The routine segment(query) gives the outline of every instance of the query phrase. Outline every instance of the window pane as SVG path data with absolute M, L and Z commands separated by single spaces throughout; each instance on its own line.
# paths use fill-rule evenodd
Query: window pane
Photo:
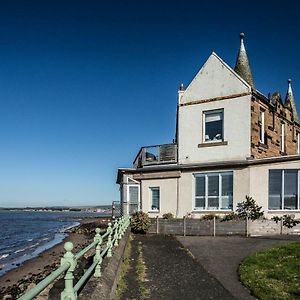
M 230 173 L 225 173 L 221 174 L 222 182 L 222 192 L 221 205 L 221 209 L 232 209 L 233 205 L 232 206 L 233 200 L 233 176 L 232 172 Z
M 195 191 L 196 193 L 196 197 L 199 196 L 200 196 L 204 197 L 205 195 L 205 176 L 203 175 L 204 176 L 199 176 L 195 177 L 196 185 Z
M 129 202 L 132 203 L 137 204 L 138 202 L 138 190 L 139 190 L 137 186 L 129 186 Z
M 219 196 L 219 175 L 217 174 L 208 174 L 208 196 Z
M 205 198 L 203 197 L 197 197 L 195 200 L 195 206 L 196 208 L 205 209 Z
M 284 173 L 284 209 L 297 209 L 297 201 L 298 197 L 297 192 L 297 170 L 285 170 Z
M 218 209 L 219 207 L 219 197 L 208 197 L 208 209 Z
M 269 209 L 282 209 L 281 201 L 282 187 L 282 170 L 270 170 L 269 173 Z
M 222 140 L 223 138 L 223 115 L 222 111 L 217 113 L 205 113 L 205 141 L 215 141 Z
M 160 192 L 159 188 L 151 188 L 152 194 L 152 204 L 151 209 L 154 210 L 159 210 L 160 202 Z

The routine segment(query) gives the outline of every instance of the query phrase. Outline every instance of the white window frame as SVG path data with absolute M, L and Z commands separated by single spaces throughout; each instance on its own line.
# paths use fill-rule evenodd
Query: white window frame
M 278 212 L 283 211 L 287 212 L 296 211 L 300 211 L 300 169 L 271 169 L 268 171 L 281 171 L 281 208 L 279 209 L 269 209 L 269 197 L 270 191 L 268 187 L 268 211 L 274 211 Z M 297 174 L 297 180 L 298 178 L 297 185 L 297 196 L 298 194 L 297 201 L 297 208 L 295 209 L 285 209 L 284 206 L 284 200 L 285 196 L 284 191 L 284 181 L 285 183 L 284 175 L 285 171 L 289 171 L 292 170 L 298 171 Z M 270 178 L 270 174 L 268 179 L 269 180 Z
M 260 143 L 265 144 L 265 112 L 262 110 L 260 110 L 259 118 L 260 134 Z
M 285 123 L 281 123 L 281 152 L 285 152 Z
M 160 212 L 161 204 L 161 190 L 160 186 L 151 186 L 150 188 L 149 186 L 150 204 L 149 212 L 153 212 L 156 213 Z M 158 189 L 159 193 L 159 209 L 152 209 L 153 201 L 153 196 L 152 192 L 153 194 L 153 189 Z
M 203 212 L 216 211 L 224 212 L 229 211 L 233 211 L 233 202 L 232 204 L 232 208 L 221 209 L 222 191 L 222 178 L 221 174 L 231 173 L 232 175 L 232 184 L 233 182 L 232 191 L 232 200 L 234 197 L 234 174 L 233 170 L 230 170 L 226 171 L 218 172 L 214 172 L 194 173 L 193 176 L 194 180 L 193 181 L 193 211 L 199 211 Z M 214 197 L 218 198 L 218 208 L 216 209 L 212 208 L 208 208 L 208 175 L 211 174 L 218 174 L 219 180 L 219 195 Z M 204 175 L 205 179 L 205 194 L 204 198 L 205 204 L 205 208 L 196 207 L 196 199 L 201 197 L 197 197 L 195 192 L 196 190 L 196 177 L 200 175 Z
M 297 154 L 300 154 L 300 132 L 298 132 L 297 135 Z
M 137 211 L 140 211 L 140 206 L 141 206 L 140 202 L 141 198 L 140 191 L 140 182 L 137 181 L 131 178 L 127 177 L 127 181 L 126 188 L 127 186 L 126 197 L 126 203 L 125 201 L 122 203 L 126 204 L 126 211 L 128 216 L 129 214 L 130 199 L 130 195 L 129 191 L 130 187 L 137 187 L 138 189 L 138 206 Z M 131 183 L 129 183 L 129 178 L 130 180 L 130 181 L 134 182 L 137 184 Z
M 202 124 L 203 130 L 202 129 L 203 134 L 202 141 L 204 143 L 214 143 L 223 142 L 224 140 L 224 109 L 217 109 L 215 110 L 203 111 L 202 116 L 203 116 L 202 120 Z M 212 114 L 215 113 L 220 113 L 222 116 L 222 139 L 220 140 L 209 140 L 207 142 L 205 138 L 206 134 L 206 115 Z

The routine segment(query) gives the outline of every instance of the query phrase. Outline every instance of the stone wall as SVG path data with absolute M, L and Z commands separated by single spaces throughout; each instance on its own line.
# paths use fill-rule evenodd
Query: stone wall
M 300 126 L 293 122 L 293 116 L 291 111 L 283 106 L 281 98 L 279 94 L 276 94 L 273 98 L 274 106 L 257 96 L 253 96 L 251 102 L 251 155 L 255 158 L 276 157 L 286 155 L 293 155 L 297 154 L 297 133 L 300 132 Z M 264 143 L 260 143 L 260 133 L 259 118 L 260 110 L 264 111 L 265 125 L 265 139 Z M 281 125 L 282 121 L 285 125 L 285 150 L 281 152 Z

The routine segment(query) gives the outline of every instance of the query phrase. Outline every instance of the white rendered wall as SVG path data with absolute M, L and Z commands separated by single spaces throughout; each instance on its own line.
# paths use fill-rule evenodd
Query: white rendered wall
M 251 114 L 251 87 L 242 79 L 213 52 L 209 58 L 184 92 L 180 94 L 179 101 L 178 129 L 179 163 L 184 164 L 245 159 L 250 156 Z M 227 145 L 199 148 L 198 145 L 203 143 L 203 112 L 217 109 L 224 109 L 224 141 L 228 143 Z
M 141 184 L 142 198 L 142 210 L 147 213 L 149 213 L 149 216 L 152 217 L 161 216 L 166 213 L 171 213 L 176 217 L 177 201 L 177 178 L 172 178 L 168 179 L 160 179 L 142 180 Z M 160 187 L 160 208 L 159 212 L 155 212 L 151 211 L 151 194 L 150 187 Z
M 179 108 L 178 129 L 179 164 L 202 163 L 216 161 L 223 161 L 245 159 L 250 156 L 250 152 L 251 146 L 250 142 L 251 138 L 251 95 L 242 97 L 187 106 L 183 106 Z M 199 148 L 197 145 L 203 143 L 203 112 L 216 109 L 223 109 L 224 140 L 228 144 L 209 147 L 203 147 Z

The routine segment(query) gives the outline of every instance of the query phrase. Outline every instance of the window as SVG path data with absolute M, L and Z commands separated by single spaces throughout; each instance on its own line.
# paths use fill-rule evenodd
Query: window
M 203 142 L 215 142 L 222 141 L 223 139 L 223 111 L 221 110 L 216 110 L 218 111 L 214 111 L 204 112 L 203 117 L 204 115 L 203 122 Z
M 129 200 L 128 213 L 131 214 L 132 214 L 139 210 L 139 186 L 137 185 L 128 185 L 128 202 Z
M 281 152 L 285 152 L 285 124 L 283 123 L 281 123 Z
M 150 188 L 151 198 L 151 211 L 159 211 L 160 207 L 160 188 L 158 187 L 152 187 Z
M 195 210 L 225 210 L 232 209 L 233 195 L 233 172 L 223 172 L 221 173 L 208 173 L 194 174 L 195 178 Z
M 265 115 L 264 111 L 261 110 L 259 116 L 259 121 L 258 123 L 259 127 L 260 139 L 260 143 L 266 144 L 265 143 Z
M 300 170 L 269 170 L 269 210 L 292 210 L 299 209 L 299 200 L 300 178 Z
M 298 131 L 297 136 L 297 154 L 300 154 L 300 134 Z

